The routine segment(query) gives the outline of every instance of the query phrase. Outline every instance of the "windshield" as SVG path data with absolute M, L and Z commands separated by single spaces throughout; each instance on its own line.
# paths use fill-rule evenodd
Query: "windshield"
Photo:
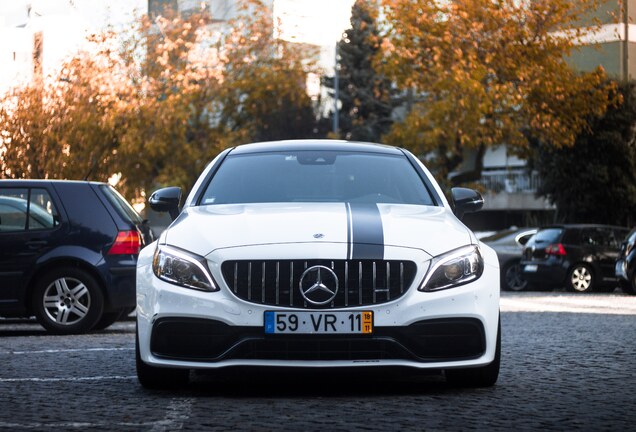
M 215 174 L 202 197 L 200 205 L 221 204 L 283 202 L 348 202 L 435 205 L 432 197 L 416 170 L 403 155 L 325 151 L 292 151 L 228 156 Z

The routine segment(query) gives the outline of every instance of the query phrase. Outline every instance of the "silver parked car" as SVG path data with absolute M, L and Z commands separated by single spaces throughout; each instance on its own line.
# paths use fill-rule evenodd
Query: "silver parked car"
M 524 246 L 537 231 L 537 228 L 510 228 L 481 239 L 481 241 L 487 244 L 495 250 L 499 259 L 501 274 L 500 280 L 502 290 L 515 291 L 520 291 L 525 290 L 529 285 L 523 276 L 520 262 Z

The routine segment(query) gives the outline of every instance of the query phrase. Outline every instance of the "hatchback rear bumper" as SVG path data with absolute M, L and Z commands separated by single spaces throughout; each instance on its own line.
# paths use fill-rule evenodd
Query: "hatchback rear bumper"
M 567 274 L 567 268 L 562 262 L 549 262 L 539 263 L 531 261 L 522 261 L 521 266 L 524 278 L 531 283 L 535 283 L 553 285 L 560 285 L 565 281 Z

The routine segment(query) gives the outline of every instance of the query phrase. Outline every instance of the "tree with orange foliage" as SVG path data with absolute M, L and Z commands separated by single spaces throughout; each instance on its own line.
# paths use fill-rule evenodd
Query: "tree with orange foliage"
M 387 141 L 410 148 L 419 154 L 434 155 L 440 176 L 445 177 L 459 168 L 467 154 L 475 154 L 475 170 L 451 178 L 454 184 L 479 179 L 483 163 L 485 149 L 504 144 L 515 153 L 524 156 L 529 150 L 529 136 L 556 147 L 572 146 L 578 134 L 589 129 L 590 119 L 602 115 L 610 104 L 617 102 L 612 99 L 614 84 L 608 83 L 604 71 L 600 68 L 590 73 L 577 73 L 565 62 L 584 32 L 598 29 L 598 22 L 578 30 L 574 24 L 585 21 L 587 11 L 596 9 L 600 0 L 535 0 L 529 1 L 507 0 L 465 0 L 443 1 L 419 0 L 383 0 L 387 32 L 382 56 L 377 60 L 384 71 L 403 89 L 410 89 L 415 96 L 404 121 L 396 124 L 387 137 Z
M 113 174 L 121 173 L 118 187 L 130 196 L 141 196 L 143 192 L 165 184 L 180 186 L 187 192 L 207 163 L 224 148 L 256 140 L 300 137 L 310 132 L 314 122 L 311 100 L 306 92 L 307 75 L 315 66 L 305 48 L 275 38 L 271 12 L 256 0 L 245 0 L 245 8 L 225 31 L 212 25 L 212 17 L 205 11 L 181 15 L 167 11 L 155 19 L 141 17 L 122 41 L 114 34 L 109 32 L 93 37 L 89 46 L 66 61 L 58 73 L 0 96 L 0 178 L 42 178 L 106 180 Z
M 94 179 L 105 180 L 113 173 L 115 157 L 122 131 L 120 115 L 128 100 L 125 96 L 128 79 L 118 79 L 113 70 L 122 71 L 123 65 L 117 56 L 101 49 L 91 53 L 83 52 L 67 60 L 56 74 L 36 79 L 24 86 L 14 88 L 0 97 L 0 176 L 4 178 L 45 178 Z M 105 35 L 93 40 L 95 47 L 99 47 L 109 36 Z

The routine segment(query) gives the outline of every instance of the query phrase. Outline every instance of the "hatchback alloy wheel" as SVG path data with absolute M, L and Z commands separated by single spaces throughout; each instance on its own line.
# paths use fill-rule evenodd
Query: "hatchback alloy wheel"
M 592 291 L 593 285 L 593 276 L 591 271 L 586 265 L 580 264 L 574 267 L 570 273 L 569 282 L 571 290 L 578 292 L 588 292 Z
M 90 310 L 91 302 L 90 292 L 84 283 L 77 279 L 69 277 L 62 277 L 52 282 L 45 291 L 43 299 L 43 304 L 45 312 L 50 319 L 61 325 L 72 325 L 82 320 Z
M 519 262 L 515 262 L 506 267 L 504 274 L 504 289 L 512 291 L 523 291 L 527 285 L 527 281 L 523 278 L 522 269 Z
M 36 315 L 40 323 L 50 331 L 62 334 L 69 334 L 83 332 L 92 329 L 102 316 L 103 312 L 103 295 L 97 281 L 88 273 L 82 269 L 69 267 L 60 269 L 47 274 L 40 280 L 34 292 L 33 304 Z

